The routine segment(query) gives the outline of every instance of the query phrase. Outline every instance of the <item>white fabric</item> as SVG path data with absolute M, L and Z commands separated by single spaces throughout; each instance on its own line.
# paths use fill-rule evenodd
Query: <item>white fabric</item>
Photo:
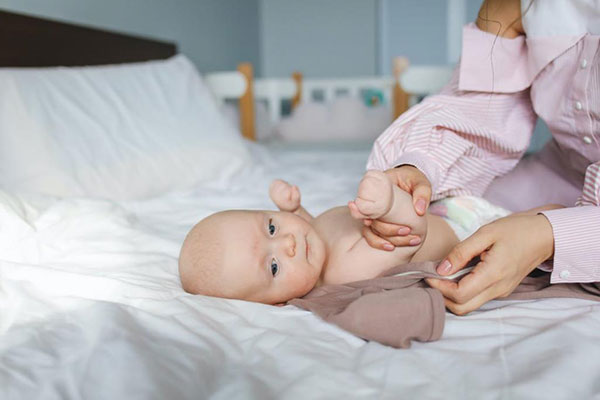
M 463 240 L 470 236 L 482 226 L 502 217 L 509 215 L 510 211 L 491 203 L 487 200 L 481 197 L 473 196 L 457 196 L 455 197 L 450 197 L 436 201 L 429 207 L 429 212 L 444 218 L 448 225 L 452 228 L 459 240 Z
M 525 32 L 529 38 L 552 36 L 572 36 L 588 33 L 597 35 L 600 34 L 600 0 L 521 0 L 522 20 Z
M 249 161 L 248 154 L 236 129 L 223 118 L 206 86 L 192 64 L 181 54 L 168 60 L 109 66 L 71 68 L 0 69 L 0 186 L 10 189 L 64 196 L 85 195 L 116 199 L 141 198 L 191 186 L 199 182 L 217 178 L 225 179 Z
M 47 400 L 68 398 L 99 399 L 155 398 L 174 399 L 267 399 L 352 398 L 537 399 L 592 398 L 598 394 L 600 347 L 600 304 L 586 300 L 554 299 L 524 302 L 493 302 L 464 318 L 447 314 L 447 324 L 440 342 L 416 343 L 409 350 L 397 350 L 374 343 L 367 343 L 307 312 L 291 306 L 279 307 L 189 295 L 181 290 L 177 274 L 177 255 L 186 231 L 201 217 L 224 208 L 272 208 L 266 192 L 271 178 L 280 177 L 300 185 L 305 207 L 314 214 L 352 199 L 364 169 L 367 151 L 319 151 L 291 152 L 281 147 L 271 152 L 257 146 L 254 156 L 265 164 L 246 170 L 225 189 L 201 187 L 141 201 L 115 202 L 85 198 L 61 199 L 3 193 L 0 199 L 0 396 L 2 400 L 38 398 Z

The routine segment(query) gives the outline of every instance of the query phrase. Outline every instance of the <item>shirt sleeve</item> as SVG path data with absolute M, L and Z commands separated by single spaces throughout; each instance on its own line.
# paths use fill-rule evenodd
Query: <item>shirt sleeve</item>
M 430 181 L 433 191 L 432 200 L 459 195 L 482 195 L 493 179 L 510 171 L 523 155 L 529 144 L 536 119 L 529 96 L 529 88 L 508 93 L 495 93 L 459 90 L 460 64 L 456 69 L 451 80 L 439 94 L 427 98 L 400 116 L 375 142 L 366 168 L 383 170 L 405 164 L 410 164 L 420 169 Z
M 600 222 L 600 161 L 587 167 L 582 194 L 575 207 L 552 210 L 542 212 L 548 219 L 552 226 L 554 237 L 554 253 L 551 279 L 551 283 L 580 282 L 600 282 Z

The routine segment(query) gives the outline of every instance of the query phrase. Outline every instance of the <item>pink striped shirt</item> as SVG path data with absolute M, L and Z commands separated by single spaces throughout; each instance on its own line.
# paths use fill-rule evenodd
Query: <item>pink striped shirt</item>
M 494 178 L 504 175 L 513 169 L 527 149 L 538 116 L 546 122 L 553 136 L 549 147 L 553 147 L 552 165 L 560 167 L 562 175 L 568 177 L 568 183 L 583 189 L 576 204 L 565 204 L 568 208 L 543 212 L 553 227 L 555 246 L 554 258 L 545 266 L 552 270 L 551 283 L 600 281 L 600 36 L 587 33 L 561 36 L 503 38 L 481 31 L 472 23 L 463 29 L 463 49 L 461 61 L 448 85 L 438 94 L 427 98 L 403 114 L 376 140 L 367 165 L 368 169 L 385 169 L 404 164 L 414 165 L 426 175 L 432 184 L 434 199 L 466 194 L 482 196 Z M 542 187 L 550 182 L 535 182 Z M 556 186 L 556 192 L 568 189 Z M 538 205 L 544 204 L 542 196 Z

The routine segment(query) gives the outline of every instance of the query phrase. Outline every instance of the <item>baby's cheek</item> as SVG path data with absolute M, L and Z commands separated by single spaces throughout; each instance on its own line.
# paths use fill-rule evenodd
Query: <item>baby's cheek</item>
M 318 279 L 318 276 L 316 276 L 312 273 L 307 273 L 305 277 L 303 288 L 305 294 L 312 290 L 316 283 Z M 313 269 L 311 268 L 307 268 L 307 271 L 311 271 Z

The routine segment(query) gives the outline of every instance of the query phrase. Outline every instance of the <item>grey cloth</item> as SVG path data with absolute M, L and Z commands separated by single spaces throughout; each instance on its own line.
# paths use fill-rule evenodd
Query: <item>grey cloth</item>
M 438 262 L 416 262 L 393 267 L 377 278 L 338 285 L 326 285 L 315 288 L 302 298 L 291 300 L 287 303 L 313 312 L 326 321 L 333 323 L 350 332 L 366 340 L 374 340 L 386 345 L 399 348 L 409 348 L 412 340 L 424 342 L 438 340 L 442 335 L 445 319 L 445 308 L 442 293 L 428 286 L 423 278 L 430 277 L 440 277 L 435 270 Z M 550 284 L 550 274 L 539 270 L 535 270 L 504 300 L 522 300 L 555 297 L 579 298 L 600 301 L 600 283 L 588 283 Z

